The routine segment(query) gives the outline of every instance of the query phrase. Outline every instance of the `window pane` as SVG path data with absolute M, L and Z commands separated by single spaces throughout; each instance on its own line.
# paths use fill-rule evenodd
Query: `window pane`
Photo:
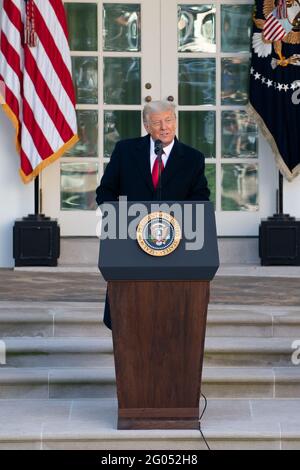
M 222 164 L 222 211 L 258 211 L 258 164 Z
M 141 73 L 140 58 L 104 58 L 104 100 L 105 104 L 141 104 Z
M 98 104 L 98 59 L 95 57 L 72 57 L 72 66 L 73 80 L 75 85 L 76 99 L 78 104 Z
M 110 158 L 112 152 L 115 146 L 116 142 L 122 139 L 137 137 L 141 136 L 141 113 L 138 111 L 104 111 L 104 157 Z
M 206 162 L 205 169 L 205 175 L 207 179 L 209 188 L 211 193 L 210 194 L 210 201 L 213 202 L 214 206 L 216 206 L 216 168 L 215 164 L 207 164 Z
M 206 158 L 215 158 L 215 112 L 211 111 L 179 111 L 179 128 L 180 138 L 183 142 L 196 148 L 204 154 Z
M 216 52 L 215 15 L 215 9 L 214 5 L 178 5 L 178 52 Z
M 64 156 L 79 157 L 98 157 L 98 111 L 81 111 L 76 111 L 78 128 L 78 133 L 80 140 L 76 145 L 65 153 Z
M 221 44 L 222 52 L 250 52 L 250 40 L 252 25 L 252 15 L 253 5 L 221 5 Z
M 97 206 L 95 200 L 95 191 L 97 186 L 98 164 L 89 162 L 87 163 L 61 163 L 61 210 L 95 210 Z
M 249 115 L 244 111 L 222 111 L 222 157 L 230 158 L 231 157 L 257 157 L 258 137 L 258 129 L 255 121 L 249 117 Z
M 97 51 L 97 5 L 94 3 L 66 3 L 65 8 L 67 16 L 70 49 L 76 51 Z
M 105 3 L 103 6 L 103 51 L 141 51 L 140 28 L 140 17 L 141 11 L 139 4 L 122 4 L 124 3 L 109 4 Z
M 190 59 L 179 59 L 179 105 L 192 105 L 215 104 L 215 59 Z
M 247 104 L 248 100 L 248 92 L 249 70 L 249 59 L 233 58 L 222 58 L 222 105 L 228 105 L 232 104 L 241 105 Z

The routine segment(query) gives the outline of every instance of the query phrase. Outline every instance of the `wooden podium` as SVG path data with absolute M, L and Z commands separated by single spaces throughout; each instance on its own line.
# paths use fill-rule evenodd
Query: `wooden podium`
M 101 240 L 99 267 L 104 277 L 108 282 L 108 291 L 112 322 L 112 330 L 117 384 L 118 406 L 118 429 L 199 429 L 199 408 L 207 310 L 209 299 L 209 282 L 213 277 L 219 264 L 214 214 L 212 203 L 189 203 L 194 210 L 197 204 L 202 206 L 204 218 L 204 239 L 202 249 L 195 251 L 187 251 L 184 242 L 184 228 L 181 242 L 177 249 L 169 255 L 161 257 L 152 256 L 142 251 L 136 240 L 125 239 Z M 150 203 L 145 203 L 148 207 L 151 213 Z

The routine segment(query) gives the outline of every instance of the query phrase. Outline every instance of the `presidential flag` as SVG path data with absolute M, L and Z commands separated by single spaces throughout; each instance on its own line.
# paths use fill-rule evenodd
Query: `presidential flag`
M 4 110 L 15 126 L 16 132 L 16 146 L 20 156 L 20 175 L 25 183 L 30 182 L 45 167 L 58 158 L 68 149 L 78 141 L 75 107 L 75 96 L 71 73 L 71 61 L 68 40 L 67 26 L 64 8 L 62 0 L 3 0 L 3 7 L 1 13 L 0 59 L 0 102 Z
M 272 148 L 278 168 L 285 177 L 290 181 L 300 173 L 300 0 L 256 0 L 253 15 L 252 53 L 250 75 L 249 112 L 255 117 Z

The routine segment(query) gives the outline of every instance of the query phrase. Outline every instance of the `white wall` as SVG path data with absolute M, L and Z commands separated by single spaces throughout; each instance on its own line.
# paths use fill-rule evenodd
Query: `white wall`
M 12 124 L 0 108 L 0 163 L 1 167 L 0 176 L 0 267 L 11 267 L 14 265 L 13 254 L 13 245 L 12 232 L 15 219 L 25 216 L 34 211 L 34 184 L 30 183 L 25 186 L 19 175 L 19 156 L 16 151 L 15 146 L 15 132 Z

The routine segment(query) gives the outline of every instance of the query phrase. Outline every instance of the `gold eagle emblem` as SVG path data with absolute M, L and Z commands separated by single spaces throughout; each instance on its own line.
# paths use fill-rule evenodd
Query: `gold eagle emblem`
M 271 65 L 275 69 L 278 65 L 285 67 L 289 65 L 295 65 L 300 66 L 300 54 L 294 54 L 289 57 L 285 57 L 282 52 L 282 42 L 293 45 L 300 44 L 300 0 L 264 0 L 263 5 L 263 9 L 264 19 L 256 18 L 254 12 L 253 20 L 257 28 L 263 31 L 260 33 L 254 33 L 252 42 L 254 51 L 260 57 L 266 57 L 272 53 L 272 44 L 278 58 L 272 60 Z

